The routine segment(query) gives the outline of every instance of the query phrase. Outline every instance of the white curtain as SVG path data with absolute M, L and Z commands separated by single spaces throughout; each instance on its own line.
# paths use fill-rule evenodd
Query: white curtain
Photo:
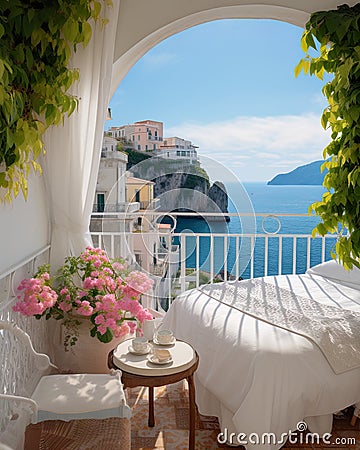
M 81 253 L 91 242 L 89 231 L 90 216 L 94 199 L 106 113 L 109 101 L 109 97 L 115 40 L 120 0 L 113 0 L 113 6 L 107 9 L 107 16 L 109 21 L 104 28 L 98 22 L 93 29 L 93 35 L 91 41 L 85 49 L 80 45 L 70 64 L 80 70 L 80 80 L 72 90 L 80 99 L 78 112 L 74 112 L 70 118 L 66 118 L 64 126 L 54 127 L 48 129 L 45 136 L 46 154 L 43 161 L 44 173 L 49 204 L 51 227 L 51 255 L 50 259 L 53 269 L 57 269 L 63 262 L 65 256 Z

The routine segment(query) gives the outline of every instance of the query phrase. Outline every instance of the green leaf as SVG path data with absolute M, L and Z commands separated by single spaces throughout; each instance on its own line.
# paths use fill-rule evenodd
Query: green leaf
M 294 73 L 295 77 L 298 77 L 302 70 L 304 65 L 304 59 L 302 59 L 297 65 L 294 70 Z
M 301 40 L 301 48 L 305 54 L 306 53 L 307 53 L 309 47 L 308 46 L 307 40 L 307 36 L 310 32 L 311 31 L 307 30 L 303 32 Z
M 68 94 L 68 90 L 79 78 L 79 72 L 68 67 L 69 59 L 79 43 L 88 44 L 92 35 L 91 23 L 98 20 L 105 24 L 100 16 L 102 7 L 112 2 L 105 0 L 80 0 L 73 2 L 61 1 L 49 2 L 44 0 L 25 2 L 18 0 L 6 0 L 6 13 L 0 21 L 0 128 L 0 162 L 7 166 L 0 176 L 0 186 L 5 190 L 0 192 L 0 201 L 10 201 L 21 191 L 25 199 L 28 195 L 27 180 L 30 170 L 41 172 L 41 167 L 36 160 L 44 150 L 42 136 L 47 126 L 61 124 L 66 114 L 71 114 L 78 106 L 78 99 Z M 5 8 L 0 6 L 1 15 Z M 44 121 L 36 120 L 40 116 Z
M 107 328 L 107 330 L 105 334 L 103 334 L 103 335 L 98 332 L 97 333 L 97 337 L 101 342 L 105 343 L 109 343 L 113 339 L 113 335 L 109 328 Z
M 92 36 L 92 29 L 90 24 L 86 22 L 83 24 L 82 31 L 84 40 L 83 42 L 85 48 L 88 44 Z
M 306 40 L 307 48 L 311 47 L 315 49 L 316 51 L 316 45 L 314 40 L 313 37 L 312 33 L 308 32 L 306 36 Z
M 98 1 L 94 1 L 93 6 L 93 17 L 96 21 L 97 20 L 100 14 L 101 10 L 101 3 Z
M 50 104 L 46 106 L 45 117 L 46 122 L 47 126 L 51 125 L 55 120 L 56 116 L 56 109 L 54 105 Z
M 30 48 L 27 47 L 25 51 L 26 57 L 26 63 L 28 70 L 31 70 L 33 66 L 34 62 L 34 59 L 33 54 Z
M 0 186 L 6 189 L 8 187 L 9 183 L 6 179 L 6 172 L 0 172 Z
M 78 34 L 79 34 L 79 30 L 78 23 L 73 20 L 75 19 L 69 18 L 65 24 L 62 30 L 66 39 L 69 41 L 73 42 L 75 41 Z

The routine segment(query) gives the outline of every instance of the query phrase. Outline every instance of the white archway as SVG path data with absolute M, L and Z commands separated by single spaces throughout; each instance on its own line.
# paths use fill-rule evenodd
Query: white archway
M 298 26 L 303 27 L 309 18 L 311 13 L 318 10 L 335 9 L 341 2 L 334 0 L 319 1 L 309 0 L 303 0 L 299 2 L 292 0 L 264 0 L 261 5 L 255 1 L 243 0 L 198 0 L 194 2 L 180 2 L 176 0 L 159 0 L 155 2 L 147 0 L 121 0 L 115 46 L 110 95 L 112 97 L 120 83 L 134 64 L 152 48 L 165 39 L 188 28 L 204 23 L 216 20 L 241 18 L 262 19 L 272 19 L 290 23 Z M 353 5 L 358 2 L 353 0 L 347 3 Z

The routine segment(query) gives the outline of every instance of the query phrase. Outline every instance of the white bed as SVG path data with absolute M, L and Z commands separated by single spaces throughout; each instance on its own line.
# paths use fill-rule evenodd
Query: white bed
M 244 433 L 240 440 L 247 440 L 246 449 L 267 449 L 276 450 L 282 447 L 281 434 L 296 430 L 298 423 L 304 420 L 311 431 L 321 434 L 331 432 L 333 413 L 360 401 L 360 367 L 340 374 L 336 374 L 316 344 L 307 338 L 257 319 L 217 301 L 196 288 L 182 294 L 175 299 L 164 319 L 164 327 L 172 329 L 177 337 L 193 345 L 200 357 L 200 363 L 196 375 L 196 398 L 200 413 L 219 417 L 221 429 L 227 433 Z M 357 268 L 348 274 L 334 260 L 311 269 L 305 275 L 291 275 L 264 277 L 263 281 L 291 291 L 300 296 L 310 298 L 320 303 L 360 312 L 360 272 Z M 263 433 L 276 433 L 276 442 L 257 443 L 253 433 L 261 437 Z M 252 279 L 240 282 L 251 286 Z M 231 441 L 238 444 L 239 440 L 235 436 Z

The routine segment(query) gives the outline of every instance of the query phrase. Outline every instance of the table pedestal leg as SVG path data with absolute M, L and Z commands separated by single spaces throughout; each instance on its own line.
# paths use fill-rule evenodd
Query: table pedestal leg
M 195 392 L 195 388 L 194 384 L 193 375 L 192 375 L 188 377 L 187 378 L 189 389 L 189 410 L 190 414 L 189 433 L 189 450 L 195 450 L 195 425 L 196 413 Z
M 150 387 L 148 388 L 149 400 L 149 409 L 148 426 L 150 427 L 154 427 L 155 423 L 154 416 L 154 387 Z

